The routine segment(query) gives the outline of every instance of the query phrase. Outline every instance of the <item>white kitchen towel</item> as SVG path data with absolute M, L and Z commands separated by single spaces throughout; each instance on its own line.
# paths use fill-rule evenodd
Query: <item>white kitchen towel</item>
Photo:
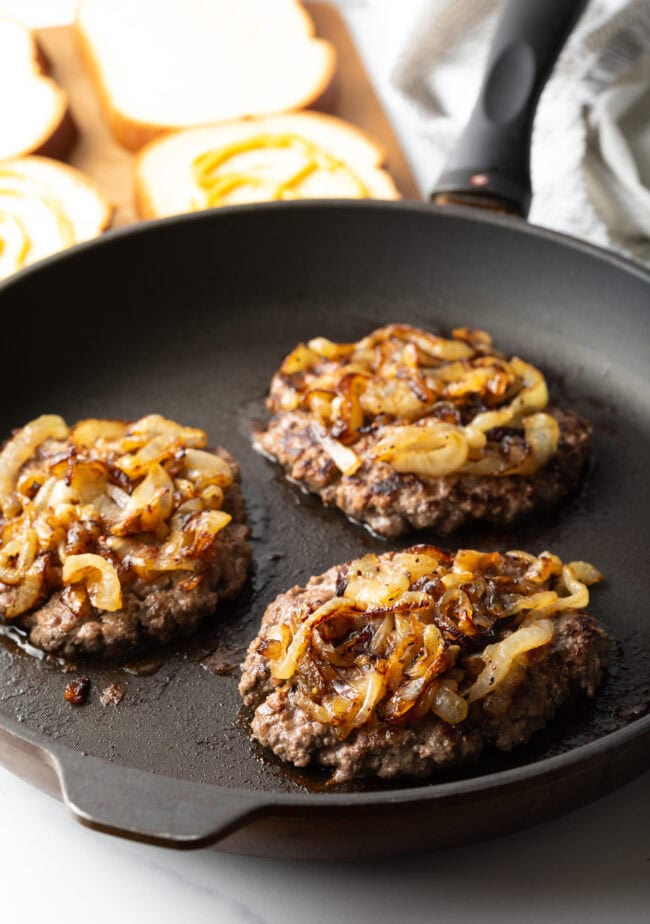
M 591 0 L 561 55 L 539 103 L 533 134 L 531 167 L 534 193 L 529 220 L 650 262 L 650 0 Z M 392 84 L 412 104 L 415 129 L 430 146 L 431 187 L 473 108 L 492 33 L 505 0 L 423 0 L 417 10 L 409 3 L 414 22 L 392 72 Z

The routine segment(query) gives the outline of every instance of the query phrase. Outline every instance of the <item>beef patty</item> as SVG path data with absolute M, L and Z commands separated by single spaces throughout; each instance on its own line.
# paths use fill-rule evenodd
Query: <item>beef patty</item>
M 357 344 L 333 344 L 320 338 L 294 349 L 272 381 L 268 405 L 273 415 L 265 430 L 256 434 L 254 447 L 280 463 L 293 481 L 381 535 L 394 537 L 414 529 L 431 528 L 448 535 L 476 520 L 505 527 L 557 504 L 576 490 L 590 454 L 590 424 L 572 411 L 547 406 L 548 394 L 541 372 L 517 359 L 506 361 L 483 332 L 457 330 L 450 341 L 404 325 L 390 325 L 372 333 Z
M 245 583 L 251 557 L 239 469 L 233 457 L 224 449 L 205 450 L 206 433 L 151 415 L 133 423 L 118 421 L 82 421 L 70 430 L 61 418 L 45 416 L 17 431 L 0 452 L 0 536 L 0 615 L 27 630 L 31 644 L 65 657 L 125 653 L 189 633 L 214 612 L 219 601 L 235 595 Z
M 488 744 L 506 752 L 527 742 L 572 696 L 594 695 L 609 660 L 609 641 L 603 629 L 584 609 L 588 601 L 587 585 L 601 576 L 583 561 L 565 565 L 547 552 L 537 557 L 519 552 L 485 554 L 462 549 L 454 555 L 430 546 L 416 546 L 403 553 L 388 553 L 337 566 L 278 597 L 266 610 L 258 636 L 251 644 L 243 668 L 240 691 L 246 705 L 253 708 L 252 736 L 282 759 L 304 768 L 313 762 L 334 770 L 334 782 L 372 775 L 388 778 L 404 775 L 426 778 L 439 769 L 474 761 Z

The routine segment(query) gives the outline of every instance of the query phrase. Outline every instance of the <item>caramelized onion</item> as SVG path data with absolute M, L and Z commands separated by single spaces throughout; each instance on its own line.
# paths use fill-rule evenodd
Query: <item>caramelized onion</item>
M 333 360 L 346 358 L 354 351 L 356 344 L 352 343 L 339 344 L 322 337 L 318 337 L 310 340 L 307 346 L 312 353 L 316 353 L 319 357 L 323 357 L 329 360 Z
M 474 418 L 468 430 L 483 433 L 494 428 L 506 426 L 518 420 L 531 413 L 543 410 L 548 402 L 548 392 L 545 380 L 541 372 L 531 365 L 514 356 L 510 363 L 512 370 L 522 380 L 522 388 L 512 402 L 498 410 L 481 413 Z
M 342 609 L 345 604 L 340 598 L 333 598 L 321 606 L 304 621 L 294 636 L 284 658 L 280 662 L 272 664 L 272 674 L 274 678 L 280 680 L 289 678 L 294 674 L 300 658 L 310 642 L 310 636 L 313 629 L 329 615 L 337 610 Z
M 468 444 L 462 433 L 446 424 L 438 422 L 425 426 L 410 426 L 385 428 L 383 437 L 376 447 L 376 458 L 382 461 L 388 461 L 397 472 L 410 472 L 424 476 L 437 477 L 443 476 L 462 468 L 468 454 Z
M 312 367 L 319 359 L 319 354 L 301 343 L 285 358 L 280 370 L 282 375 L 291 376 L 304 371 Z
M 411 584 L 421 577 L 434 574 L 439 564 L 439 551 L 433 547 L 432 546 L 422 547 L 422 551 L 414 552 L 406 552 L 396 553 L 392 560 L 393 566 L 398 569 L 403 570 L 407 575 Z
M 337 440 L 326 435 L 319 435 L 319 441 L 325 451 L 329 456 L 340 471 L 345 475 L 351 475 L 355 473 L 361 465 L 361 461 L 353 450 L 345 446 Z
M 216 537 L 231 522 L 232 516 L 220 510 L 212 510 L 197 514 L 184 523 L 176 523 L 169 538 L 160 547 L 139 543 L 132 540 L 114 537 L 107 541 L 109 548 L 117 554 L 123 562 L 145 580 L 154 580 L 164 572 L 183 571 L 202 572 L 212 562 L 217 550 Z
M 465 721 L 471 703 L 490 696 L 485 708 L 497 714 L 507 709 L 512 693 L 525 675 L 528 652 L 552 642 L 555 616 L 585 607 L 589 599 L 585 581 L 594 582 L 601 577 L 594 567 L 581 561 L 565 565 L 548 551 L 537 557 L 521 551 L 503 553 L 462 549 L 453 554 L 428 545 L 389 555 L 369 554 L 341 568 L 336 580 L 337 594 L 312 611 L 289 612 L 282 622 L 271 627 L 258 645 L 259 654 L 267 660 L 274 683 L 289 690 L 295 704 L 313 719 L 331 727 L 339 738 L 346 738 L 355 728 L 417 722 L 430 712 L 451 726 Z M 477 677 L 475 662 L 481 658 L 483 666 Z
M 41 559 L 34 562 L 25 574 L 16 591 L 16 595 L 6 608 L 4 615 L 6 619 L 12 619 L 22 615 L 34 607 L 40 600 L 43 592 L 44 582 L 45 561 Z
M 358 710 L 351 723 L 353 727 L 358 727 L 366 723 L 385 691 L 385 681 L 378 671 L 372 669 L 367 671 L 362 682 L 358 685 L 359 698 L 363 697 Z
M 571 561 L 568 566 L 576 580 L 588 586 L 603 580 L 603 575 L 590 563 L 583 561 Z M 557 558 L 557 562 L 561 567 L 561 561 Z
M 556 420 L 545 411 L 549 394 L 543 374 L 517 357 L 507 360 L 493 348 L 489 334 L 457 328 L 450 340 L 407 325 L 387 325 L 355 343 L 338 344 L 321 337 L 299 345 L 286 358 L 272 385 L 269 407 L 274 411 L 290 411 L 300 408 L 307 411 L 320 433 L 320 444 L 344 475 L 352 475 L 366 460 L 386 462 L 397 472 L 437 478 L 460 472 L 482 476 L 532 475 L 545 465 L 557 451 L 560 430 Z M 507 443 L 489 432 L 498 428 L 514 428 L 523 431 L 519 443 Z M 377 433 L 378 442 L 356 448 L 367 432 Z
M 215 454 L 197 449 L 189 449 L 185 451 L 184 462 L 184 476 L 194 483 L 200 491 L 211 485 L 216 485 L 222 488 L 226 488 L 232 485 L 234 479 L 233 470 L 226 460 Z
M 69 484 L 71 495 L 67 500 L 85 505 L 90 505 L 103 520 L 109 523 L 121 516 L 123 507 L 128 504 L 128 495 L 114 491 L 110 481 L 110 474 L 105 464 L 97 460 L 73 461 L 66 473 Z
M 38 549 L 38 537 L 36 531 L 25 521 L 23 527 L 11 540 L 0 547 L 0 582 L 10 585 L 18 584 L 34 562 Z
M 123 455 L 117 462 L 117 466 L 131 479 L 136 479 L 144 475 L 155 465 L 171 460 L 182 448 L 182 442 L 179 437 L 174 434 L 161 434 L 155 436 L 135 453 Z
M 485 697 L 499 686 L 507 676 L 512 664 L 520 655 L 549 643 L 553 637 L 554 631 L 552 620 L 544 619 L 517 630 L 500 642 L 487 646 L 484 651 L 482 657 L 486 665 L 468 692 L 467 697 L 469 703 Z
M 68 435 L 68 428 L 63 418 L 56 415 L 42 415 L 21 428 L 16 435 L 9 440 L 0 452 L 0 508 L 5 517 L 14 516 L 20 511 L 20 503 L 14 495 L 14 489 L 18 473 L 23 464 L 31 458 L 40 445 L 49 439 L 64 440 Z
M 115 442 L 124 437 L 128 426 L 124 421 L 99 419 L 87 419 L 77 423 L 70 432 L 70 437 L 74 445 L 82 449 L 90 449 L 100 441 Z
M 128 428 L 128 434 L 131 439 L 135 438 L 144 441 L 149 441 L 156 437 L 164 436 L 174 440 L 179 440 L 184 446 L 199 449 L 204 447 L 207 443 L 207 434 L 201 429 L 182 426 L 174 421 L 157 414 L 152 414 L 139 419 Z
M 381 562 L 376 554 L 370 554 L 354 562 L 348 569 L 346 579 L 345 597 L 355 600 L 364 605 L 378 605 L 383 606 L 395 601 L 399 597 L 409 588 L 409 576 L 398 568 L 393 568 Z
M 542 583 L 546 581 L 553 575 L 560 574 L 562 569 L 562 563 L 559 557 L 548 552 L 542 552 L 537 558 L 534 556 L 526 556 L 530 562 L 530 566 L 523 576 L 524 580 L 536 583 Z
M 303 694 L 297 689 L 293 694 L 293 700 L 296 705 L 312 719 L 325 725 L 330 724 L 332 720 L 332 713 L 324 707 Z
M 172 479 L 164 468 L 159 464 L 153 464 L 149 470 L 147 475 L 134 490 L 122 512 L 122 517 L 113 524 L 110 531 L 114 535 L 126 535 L 144 532 L 152 532 L 171 515 L 173 507 L 173 496 L 174 484 Z
M 62 579 L 64 584 L 73 584 L 79 582 L 85 584 L 91 602 L 97 609 L 112 612 L 119 610 L 122 606 L 122 596 L 119 578 L 114 566 L 106 559 L 99 555 L 88 553 L 73 555 L 66 558 L 63 564 Z
M 453 725 L 460 723 L 466 719 L 468 712 L 468 705 L 467 700 L 454 691 L 444 680 L 438 686 L 434 688 L 434 694 L 430 708 L 437 716 L 447 723 Z
M 208 439 L 203 431 L 182 426 L 156 414 L 134 422 L 92 419 L 79 422 L 70 432 L 61 417 L 43 416 L 17 432 L 0 453 L 0 484 L 4 489 L 0 527 L 0 582 L 6 589 L 5 617 L 21 615 L 37 604 L 45 594 L 59 591 L 64 582 L 69 599 L 89 599 L 99 609 L 113 612 L 122 606 L 122 586 L 109 554 L 116 554 L 122 561 L 122 580 L 157 581 L 165 571 L 190 571 L 187 581 L 199 582 L 217 556 L 219 533 L 232 521 L 223 508 L 226 490 L 234 483 L 235 471 L 224 458 L 202 450 Z M 41 444 L 51 439 L 58 442 L 43 449 Z
M 377 330 L 359 342 L 359 350 L 363 350 L 394 338 L 414 343 L 429 357 L 441 360 L 456 360 L 470 357 L 474 352 L 473 348 L 461 340 L 456 339 L 450 340 L 431 334 L 425 330 L 407 325 L 391 324 Z

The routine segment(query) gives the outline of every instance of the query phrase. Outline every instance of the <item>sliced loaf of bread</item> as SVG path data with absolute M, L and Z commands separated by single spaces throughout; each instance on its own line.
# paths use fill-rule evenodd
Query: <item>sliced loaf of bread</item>
M 239 118 L 294 110 L 310 106 L 325 93 L 335 70 L 335 50 L 329 42 L 314 37 L 314 25 L 299 0 L 136 0 L 82 0 L 77 13 L 76 26 L 83 52 L 114 135 L 123 146 L 134 151 L 164 131 Z
M 94 183 L 78 170 L 54 160 L 37 156 L 0 161 L 0 279 L 27 265 L 66 247 L 96 236 L 110 225 L 113 208 Z
M 45 72 L 45 62 L 31 34 L 24 26 L 7 19 L 0 19 L 0 150 L 0 160 L 34 153 L 63 158 L 69 152 L 75 137 L 75 129 L 69 112 L 67 95 Z
M 136 157 L 135 186 L 136 208 L 141 218 L 154 218 L 204 208 L 251 202 L 307 198 L 399 198 L 399 194 L 389 174 L 381 168 L 385 154 L 380 144 L 366 133 L 340 119 L 314 112 L 302 112 L 233 122 L 176 132 L 148 144 Z

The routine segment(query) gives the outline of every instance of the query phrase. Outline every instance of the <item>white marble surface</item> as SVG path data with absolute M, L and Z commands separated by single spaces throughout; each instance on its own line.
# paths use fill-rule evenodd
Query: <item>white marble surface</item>
M 90 831 L 75 823 L 62 805 L 0 769 L 0 816 L 4 855 L 0 867 L 0 923 L 83 920 L 99 924 L 156 922 L 306 924 L 326 922 L 433 922 L 461 924 L 641 924 L 650 920 L 650 773 L 590 806 L 533 830 L 478 846 L 413 858 L 359 863 L 290 862 L 228 856 L 211 851 L 175 852 L 124 842 Z M 364 57 L 380 88 L 424 189 L 431 179 L 424 142 L 388 86 L 388 67 L 403 37 L 401 13 L 412 0 L 348 0 L 343 5 Z M 67 20 L 75 0 L 0 0 L 0 11 L 38 26 Z
M 358 924 L 504 924 L 642 924 L 650 919 L 650 773 L 589 807 L 523 833 L 467 848 L 389 861 L 343 862 L 289 862 L 223 855 L 213 851 L 176 852 L 119 841 L 76 825 L 60 804 L 0 770 L 0 807 L 5 856 L 0 868 L 0 920 L 27 922 L 83 920 L 97 924 L 124 924 L 148 922 L 202 924 L 326 924 L 352 921 Z

